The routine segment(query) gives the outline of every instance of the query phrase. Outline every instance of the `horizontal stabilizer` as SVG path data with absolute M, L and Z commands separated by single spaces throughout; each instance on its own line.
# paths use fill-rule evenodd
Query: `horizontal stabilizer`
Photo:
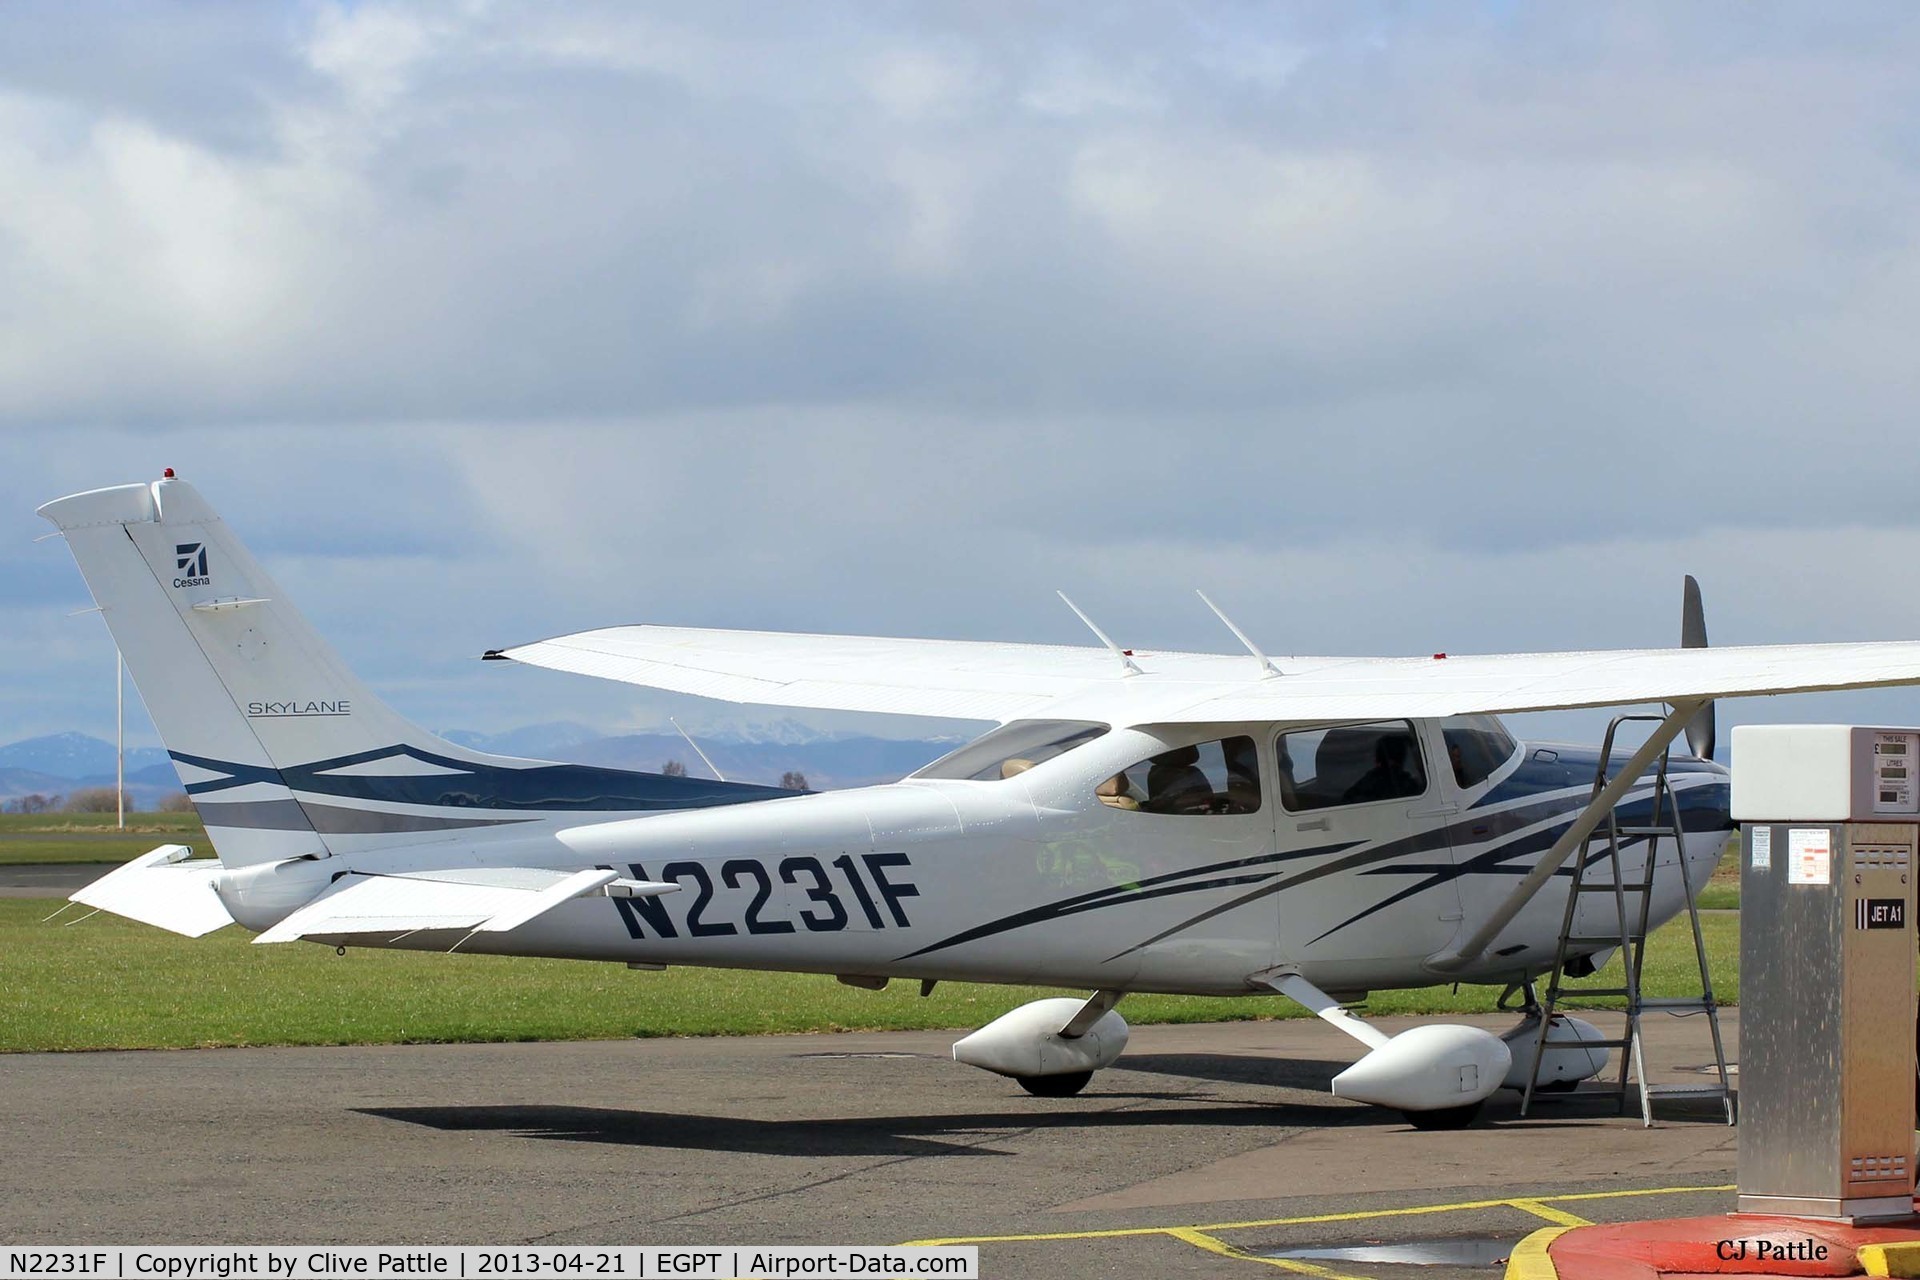
M 74 893 L 68 900 L 191 937 L 204 936 L 234 921 L 214 889 L 214 877 L 228 869 L 213 859 L 187 861 L 192 850 L 184 845 L 164 845 L 129 861 Z
M 368 934 L 389 935 L 428 930 L 506 932 L 522 926 L 567 901 L 593 895 L 643 897 L 678 891 L 678 883 L 626 880 L 613 871 L 592 868 L 571 873 L 533 868 L 465 868 L 456 870 L 411 872 L 403 875 L 346 874 L 316 900 L 293 913 L 253 940 L 263 945 L 307 938 Z

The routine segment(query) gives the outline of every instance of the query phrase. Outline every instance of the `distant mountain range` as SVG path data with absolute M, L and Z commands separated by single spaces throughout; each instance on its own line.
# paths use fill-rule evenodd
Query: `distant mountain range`
M 34 794 L 45 796 L 68 795 L 78 789 L 95 786 L 113 787 L 115 780 L 115 750 L 112 743 L 84 734 L 69 732 L 18 741 L 0 747 L 0 802 Z M 166 796 L 181 790 L 181 784 L 166 752 L 158 748 L 131 748 L 126 755 L 126 778 L 130 805 L 136 809 L 153 809 Z
M 63 778 L 78 778 L 104 774 L 111 783 L 115 767 L 115 749 L 113 743 L 80 733 L 67 732 L 19 741 L 0 747 L 0 770 L 21 769 Z M 168 754 L 161 748 L 141 747 L 127 751 L 127 767 L 130 771 L 144 769 L 157 764 L 171 766 Z
M 954 748 L 959 739 L 897 740 L 858 735 L 820 734 L 788 721 L 697 737 L 700 746 L 728 780 L 778 784 L 787 771 L 801 772 L 813 789 L 836 789 L 893 781 Z M 692 776 L 709 776 L 709 771 L 685 740 L 671 731 L 608 736 L 588 726 L 558 721 L 491 735 L 454 729 L 441 735 L 462 746 L 499 755 L 657 772 L 669 761 L 679 761 Z M 66 795 L 86 786 L 114 786 L 114 744 L 85 734 L 69 732 L 21 740 L 0 747 L 0 802 L 31 794 Z M 150 809 L 182 786 L 165 750 L 144 746 L 127 751 L 127 782 L 130 801 L 136 809 Z

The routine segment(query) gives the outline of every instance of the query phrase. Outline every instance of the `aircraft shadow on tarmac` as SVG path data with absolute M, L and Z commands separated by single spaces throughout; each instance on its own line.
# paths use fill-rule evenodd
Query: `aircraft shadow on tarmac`
M 361 1114 L 452 1132 L 494 1132 L 535 1139 L 816 1158 L 822 1156 L 911 1156 L 1011 1154 L 988 1144 L 996 1133 L 1012 1135 L 1039 1130 L 1119 1130 L 1167 1127 L 1257 1126 L 1276 1129 L 1332 1125 L 1388 1125 L 1404 1123 L 1397 1114 L 1332 1102 L 1318 1105 L 1217 1103 L 1193 1106 L 1194 1095 L 1103 1092 L 1040 1104 L 1025 1098 L 1009 1098 L 1005 1110 L 946 1115 L 866 1116 L 794 1120 L 554 1105 L 411 1106 L 358 1109 Z M 1174 1105 L 1119 1110 L 1087 1106 L 1118 1101 L 1170 1102 Z
M 1350 1062 L 1213 1054 L 1149 1055 L 1125 1055 L 1108 1070 L 1126 1070 L 1248 1086 L 1296 1089 L 1325 1096 L 1330 1093 L 1332 1078 L 1348 1066 Z M 1520 1117 L 1518 1092 L 1503 1090 L 1488 1100 L 1482 1123 L 1521 1123 L 1532 1129 L 1574 1127 L 1585 1128 L 1623 1115 L 1613 1094 L 1598 1089 L 1578 1096 L 1550 1090 L 1538 1095 L 1534 1114 Z M 1670 1097 L 1661 1102 L 1661 1118 L 1674 1122 L 1693 1121 L 1722 1125 L 1724 1118 L 1718 1098 Z M 1403 1122 L 1398 1112 L 1376 1108 L 1352 1108 L 1347 1112 L 1307 1122 L 1322 1124 L 1373 1124 Z M 1631 1107 L 1637 1115 L 1637 1102 L 1630 1096 Z
M 1407 1124 L 1399 1112 L 1341 1102 L 1328 1096 L 1329 1082 L 1348 1062 L 1224 1054 L 1143 1054 L 1123 1058 L 1079 1098 L 1041 1101 L 1010 1093 L 1002 1110 L 944 1115 L 864 1116 L 769 1120 L 740 1116 L 552 1105 L 410 1106 L 360 1109 L 361 1114 L 452 1132 L 495 1132 L 523 1138 L 749 1154 L 802 1156 L 929 1156 L 1010 1154 L 991 1145 L 994 1135 L 1046 1130 L 1112 1131 L 1229 1125 L 1280 1129 L 1310 1127 L 1395 1127 Z M 1582 1127 L 1614 1115 L 1616 1108 L 1608 1099 L 1557 1102 L 1554 1113 L 1519 1122 L 1517 1097 L 1501 1094 L 1489 1106 L 1488 1120 L 1537 1128 Z M 1113 1072 L 1122 1070 L 1141 1075 L 1306 1092 L 1311 1098 L 1249 1099 L 1225 1097 L 1207 1089 L 1125 1089 Z
M 1242 1085 L 1298 1089 L 1322 1095 L 1328 1094 L 1332 1078 L 1353 1063 L 1346 1061 L 1288 1058 L 1265 1058 L 1240 1054 L 1139 1054 L 1124 1056 L 1114 1063 L 1112 1069 Z

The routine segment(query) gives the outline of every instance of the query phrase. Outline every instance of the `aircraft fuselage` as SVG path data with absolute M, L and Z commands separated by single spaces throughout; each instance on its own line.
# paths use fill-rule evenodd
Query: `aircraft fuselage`
M 1285 751 L 1298 728 L 1236 724 L 1116 729 L 1003 779 L 915 777 L 896 784 L 603 821 L 543 824 L 313 862 L 295 878 L 468 866 L 609 867 L 636 880 L 678 882 L 680 892 L 630 900 L 591 898 L 570 902 L 508 935 L 473 935 L 460 949 L 585 959 L 1221 995 L 1270 992 L 1255 976 L 1288 965 L 1325 990 L 1344 993 L 1454 981 L 1508 981 L 1542 971 L 1552 963 L 1571 866 L 1529 904 L 1470 968 L 1442 975 L 1424 963 L 1475 929 L 1589 801 L 1598 756 L 1591 748 L 1518 744 L 1485 776 L 1463 787 L 1447 765 L 1440 721 L 1405 721 L 1422 761 L 1419 793 L 1313 803 Z M 1260 778 L 1234 804 L 1218 797 L 1205 811 L 1159 812 L 1100 799 L 1097 787 L 1152 758 L 1175 758 L 1188 743 L 1256 742 Z M 1731 832 L 1726 771 L 1711 762 L 1675 757 L 1669 777 L 1681 809 L 1692 883 L 1704 883 Z M 1650 918 L 1662 922 L 1684 907 L 1676 850 L 1659 841 Z M 259 928 L 315 891 L 285 881 L 284 894 L 228 902 L 242 922 Z M 1617 929 L 1612 895 L 1592 894 L 1582 906 L 1580 933 Z M 460 935 L 421 931 L 379 945 L 444 951 Z M 1643 874 L 1646 839 L 1627 844 L 1624 873 L 1631 883 Z M 1631 795 L 1622 813 L 1650 807 L 1650 781 Z

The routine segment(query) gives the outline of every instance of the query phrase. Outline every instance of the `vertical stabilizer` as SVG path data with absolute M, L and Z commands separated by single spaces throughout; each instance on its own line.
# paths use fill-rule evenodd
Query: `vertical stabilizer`
M 325 851 L 324 845 L 280 776 L 264 734 L 282 726 L 256 723 L 243 701 L 351 701 L 351 692 L 320 698 L 325 678 L 290 673 L 312 633 L 194 490 L 181 480 L 90 491 L 46 504 L 38 512 L 60 528 L 125 659 L 129 671 L 188 786 L 224 779 L 230 783 L 194 797 L 224 863 L 235 866 Z M 285 725 L 297 734 L 305 721 Z
M 474 834 L 474 828 L 516 825 L 564 815 L 642 812 L 723 803 L 781 793 L 764 788 L 495 757 L 459 748 L 411 724 L 364 687 L 195 489 L 171 476 L 156 483 L 95 490 L 49 502 L 38 511 L 61 530 L 220 855 L 228 866 Z

